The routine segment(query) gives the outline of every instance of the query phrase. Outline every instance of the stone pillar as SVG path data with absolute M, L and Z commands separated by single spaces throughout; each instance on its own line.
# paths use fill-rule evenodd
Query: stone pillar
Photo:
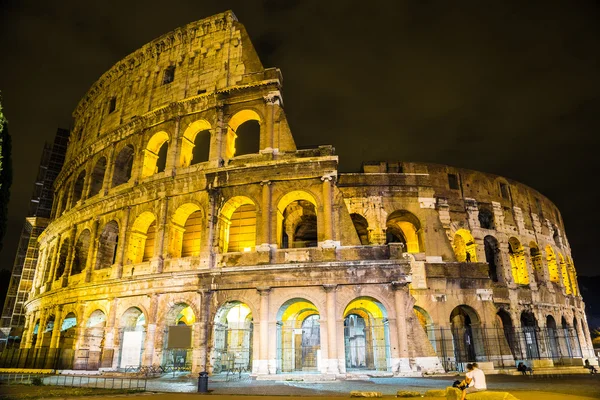
M 95 257 L 97 252 L 99 239 L 97 234 L 99 222 L 97 218 L 93 220 L 90 237 L 90 241 L 86 263 L 85 270 L 85 282 L 91 282 L 91 275 L 95 265 Z
M 337 335 L 336 322 L 337 318 L 336 313 L 336 291 L 337 285 L 333 284 L 322 285 L 326 293 L 326 302 L 327 318 L 326 322 L 327 326 L 327 338 L 328 352 L 327 359 L 322 360 L 326 362 L 327 368 L 327 373 L 334 374 L 339 374 L 339 362 L 337 348 Z
M 58 255 L 61 243 L 61 234 L 57 234 L 56 244 L 53 250 L 51 263 L 47 281 L 45 283 L 47 284 L 46 291 L 50 291 L 52 283 L 54 280 L 54 276 L 56 271 L 56 267 L 58 259 Z
M 24 340 L 22 344 L 21 348 L 28 348 L 28 349 L 32 347 L 33 332 L 35 327 L 35 312 L 32 312 L 27 316 L 26 321 L 25 329 L 23 335 Z M 38 327 L 38 333 L 39 331 L 40 327 L 39 329 Z
M 153 294 L 151 298 L 150 305 L 148 312 L 148 318 L 146 328 L 146 335 L 142 360 L 142 365 L 152 365 L 154 360 L 155 346 L 157 323 L 157 315 L 158 307 L 160 299 L 161 294 Z
M 105 174 L 103 178 L 103 183 L 101 191 L 105 196 L 110 189 L 112 184 L 112 178 L 114 173 L 115 155 L 115 151 L 116 141 L 111 147 L 109 153 L 107 157 L 107 163 L 105 171 Z
M 103 350 L 113 350 L 113 364 L 114 360 L 118 360 L 117 353 L 117 349 L 115 349 L 115 331 L 117 327 L 115 325 L 116 315 L 118 304 L 118 299 L 114 298 L 110 298 L 108 299 L 110 306 L 104 330 L 104 343 Z
M 78 325 L 76 329 L 77 335 L 76 339 L 74 342 L 74 349 L 77 350 L 81 348 L 87 348 L 84 343 L 85 337 L 86 325 L 87 321 L 84 320 L 83 316 L 85 315 L 85 311 L 87 307 L 87 302 L 81 302 L 78 308 L 77 319 L 78 317 L 77 323 Z
M 127 235 L 128 229 L 129 219 L 131 208 L 127 206 L 125 213 L 121 226 L 119 228 L 119 237 L 120 239 L 118 244 L 117 255 L 115 262 L 116 268 L 115 274 L 115 278 L 121 278 L 123 273 L 123 265 L 125 261 L 127 246 L 129 239 Z
M 40 310 L 40 324 L 38 330 L 38 337 L 35 346 L 35 348 L 41 348 L 43 343 L 45 327 L 46 327 L 48 316 L 48 310 L 46 309 L 42 309 L 44 310 Z
M 181 147 L 181 141 L 179 137 L 180 121 L 181 117 L 177 116 L 175 120 L 175 129 L 170 139 L 165 168 L 165 176 L 175 176 L 176 168 L 179 167 L 178 163 Z
M 408 346 L 408 338 L 407 327 L 408 319 L 406 307 L 406 299 L 409 295 L 407 289 L 406 282 L 392 282 L 392 287 L 394 291 L 395 310 L 396 312 L 396 324 L 398 339 L 398 351 L 399 355 L 398 366 L 398 372 L 410 372 L 410 368 Z
M 273 92 L 263 97 L 266 105 L 265 113 L 264 130 L 264 138 L 261 142 L 261 152 L 272 152 L 275 147 L 275 135 L 274 118 L 276 107 L 278 107 L 280 103 L 279 92 Z
M 271 207 L 272 207 L 271 203 L 272 199 L 271 182 L 269 181 L 261 181 L 262 191 L 262 202 L 261 206 L 262 210 L 261 219 L 261 225 L 262 233 L 261 237 L 257 242 L 262 243 L 257 247 L 257 251 L 270 251 L 271 246 L 274 242 L 272 238 L 271 221 L 271 214 L 272 216 Z
M 155 253 L 154 257 L 157 262 L 155 272 L 160 274 L 163 270 L 164 266 L 164 261 L 167 256 L 165 253 L 165 241 L 168 240 L 168 235 L 167 231 L 168 223 L 167 224 L 168 216 L 168 207 L 169 197 L 164 197 L 160 203 L 160 211 L 158 224 L 156 234 L 156 238 Z
M 323 241 L 319 243 L 321 247 L 336 247 L 333 238 L 333 214 L 332 201 L 333 191 L 332 182 L 334 178 L 331 176 L 324 176 L 320 179 L 323 181 L 322 187 L 323 195 L 323 222 L 321 226 L 323 226 L 323 233 L 322 237 Z
M 270 287 L 261 287 L 257 289 L 260 295 L 260 313 L 259 336 L 259 360 L 256 361 L 258 366 L 257 373 L 260 374 L 269 374 L 268 365 L 268 353 L 269 337 L 268 333 L 269 311 L 269 301 Z
M 75 257 L 76 239 L 77 230 L 75 225 L 72 226 L 70 234 L 71 242 L 67 258 L 66 266 L 63 274 L 62 281 L 62 286 L 65 287 L 67 286 L 68 280 L 72 270 L 72 265 Z
M 208 366 L 209 348 L 212 348 L 209 344 L 209 330 L 211 325 L 210 322 L 210 303 L 212 296 L 212 292 L 206 288 L 199 291 L 201 299 L 200 301 L 201 305 L 201 308 L 198 325 L 198 359 L 197 363 L 199 371 L 207 371 Z
M 225 137 L 227 133 L 227 126 L 223 120 L 223 104 L 219 104 L 215 106 L 216 115 L 216 119 L 215 128 L 211 132 L 211 139 L 209 155 L 209 161 L 215 161 L 217 164 L 217 166 L 221 166 L 224 159 L 224 155 Z
M 50 344 L 50 349 L 58 348 L 59 343 L 60 339 L 60 335 L 62 324 L 62 310 L 64 306 L 60 305 L 56 307 L 54 323 Z

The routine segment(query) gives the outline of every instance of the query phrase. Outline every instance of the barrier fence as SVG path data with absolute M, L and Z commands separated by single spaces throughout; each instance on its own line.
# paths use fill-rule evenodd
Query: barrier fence
M 39 383 L 46 385 L 69 387 L 113 389 L 134 390 L 145 391 L 147 387 L 147 379 L 143 378 L 113 377 L 80 376 L 66 375 L 55 375 L 19 374 L 0 374 L 0 384 L 31 384 L 35 382 L 37 377 Z

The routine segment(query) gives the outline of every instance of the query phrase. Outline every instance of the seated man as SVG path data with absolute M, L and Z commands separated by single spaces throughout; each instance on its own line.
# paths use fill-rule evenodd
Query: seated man
M 522 362 L 520 362 L 517 367 L 517 370 L 521 372 L 523 374 L 521 375 L 526 375 L 528 371 L 531 376 L 533 373 L 533 369 Z
M 463 390 L 461 400 L 465 400 L 467 394 L 475 392 L 483 391 L 487 390 L 485 375 L 476 365 L 470 363 L 466 365 L 467 371 L 465 382 L 467 385 L 466 389 Z
M 586 359 L 584 364 L 584 368 L 589 369 L 591 374 L 593 374 L 597 373 L 597 369 L 592 365 L 590 364 L 588 359 Z

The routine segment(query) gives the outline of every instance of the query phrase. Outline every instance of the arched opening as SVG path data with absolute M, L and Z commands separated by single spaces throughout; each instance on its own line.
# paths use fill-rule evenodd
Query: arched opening
M 278 362 L 277 373 L 302 372 L 314 372 L 319 370 L 320 364 L 320 337 L 319 312 L 312 302 L 298 297 L 287 301 L 280 308 L 277 315 L 277 358 Z
M 389 329 L 386 309 L 379 301 L 370 297 L 360 297 L 351 301 L 345 309 L 344 314 L 344 335 L 346 370 L 366 370 L 389 371 L 391 367 L 389 340 Z
M 575 268 L 571 259 L 567 255 L 566 260 L 568 274 L 571 286 L 571 291 L 574 296 L 578 296 L 578 291 L 577 276 Z
M 71 271 L 71 275 L 74 275 L 80 273 L 85 269 L 88 255 L 89 251 L 90 239 L 90 231 L 86 228 L 79 236 L 77 243 L 75 247 L 75 252 L 72 264 Z
M 465 305 L 461 305 L 454 308 L 450 316 L 451 329 L 453 337 L 455 357 L 457 363 L 475 362 L 484 359 L 486 355 L 483 338 L 480 319 L 476 311 L 470 307 Z
M 434 351 L 438 351 L 437 347 L 435 331 L 433 321 L 428 312 L 424 309 L 417 306 L 413 306 L 413 311 L 416 317 L 424 331 Z
M 549 348 L 549 352 L 552 359 L 556 360 L 560 358 L 559 346 L 558 341 L 558 334 L 557 329 L 556 322 L 552 316 L 548 315 L 546 318 L 546 333 L 548 340 Z
M 129 235 L 129 243 L 127 255 L 127 264 L 134 264 L 149 261 L 153 256 L 154 250 L 156 219 L 154 215 L 150 212 L 144 212 L 136 218 Z
M 528 311 L 523 311 L 521 314 L 521 327 L 523 334 L 524 347 L 526 352 L 526 359 L 540 359 L 538 332 L 539 328 L 536 319 L 532 312 Z
M 174 257 L 183 257 L 198 256 L 200 252 L 202 225 L 202 213 L 198 205 L 191 203 L 186 203 L 178 208 L 173 215 L 171 229 L 169 253 Z
M 506 310 L 501 309 L 497 312 L 497 316 L 500 321 L 502 328 L 504 337 L 509 348 L 510 353 L 514 356 L 519 353 L 519 340 L 515 333 L 515 332 L 511 316 Z M 502 354 L 506 354 L 503 351 Z
M 549 278 L 551 282 L 560 283 L 559 272 L 556 257 L 554 252 L 551 246 L 547 245 L 545 249 L 548 268 Z
M 96 370 L 100 368 L 101 364 L 104 338 L 104 331 L 106 324 L 106 316 L 104 312 L 98 309 L 91 313 L 85 325 L 84 335 L 84 339 L 80 344 L 78 351 L 75 368 L 77 369 L 92 370 Z
M 538 282 L 543 282 L 543 266 L 542 255 L 537 244 L 533 241 L 529 243 L 530 251 L 530 257 L 532 264 L 534 272 L 535 278 Z
M 66 185 L 65 188 L 63 192 L 61 197 L 59 206 L 57 210 L 57 216 L 61 216 L 62 215 L 67 211 L 67 204 L 69 189 Z
M 52 263 L 52 256 L 54 252 L 55 247 L 53 246 L 47 253 L 46 260 L 45 258 L 45 263 L 43 279 L 43 284 L 44 284 L 50 280 L 48 279 L 51 279 L 50 275 Z
M 369 245 L 368 225 L 368 221 L 362 215 L 355 213 L 350 214 L 355 229 L 361 244 L 362 245 Z
M 112 220 L 105 225 L 99 238 L 98 249 L 95 268 L 99 269 L 111 267 L 116 262 L 116 258 L 119 239 L 119 228 L 116 221 Z
M 563 354 L 567 354 L 568 358 L 573 358 L 573 329 L 569 327 L 569 326 L 564 316 L 561 319 L 561 328 L 562 332 L 560 344 L 562 351 L 563 349 Z
M 252 360 L 253 319 L 251 309 L 245 304 L 235 301 L 233 302 L 228 302 L 219 309 L 215 316 L 213 334 L 213 347 L 212 362 L 215 373 L 226 371 L 241 370 L 251 371 Z
M 489 210 L 485 208 L 481 208 L 479 209 L 478 218 L 479 222 L 482 229 L 494 229 L 494 218 L 493 213 Z
M 484 249 L 487 262 L 489 266 L 489 275 L 490 279 L 494 282 L 498 282 L 498 271 L 502 266 L 502 261 L 500 247 L 498 242 L 496 238 L 490 235 L 484 236 Z
M 277 216 L 277 237 L 279 248 L 293 248 L 314 247 L 318 245 L 318 239 L 316 205 L 316 200 L 309 192 L 296 190 L 285 194 L 279 201 L 277 207 L 278 211 Z
M 123 149 L 122 148 L 115 159 L 113 175 L 112 180 L 112 188 L 126 183 L 130 180 L 133 166 L 134 154 L 134 149 L 132 145 L 126 145 Z
M 509 247 L 509 257 L 511 265 L 511 269 L 514 282 L 518 285 L 529 285 L 529 279 L 523 246 L 521 244 L 516 238 L 512 237 L 508 241 Z
M 123 314 L 121 318 L 120 324 L 122 331 L 120 349 L 120 360 L 119 364 L 120 368 L 133 367 L 138 367 L 141 365 L 142 355 L 144 348 L 146 319 L 144 314 L 138 307 L 129 307 Z
M 247 197 L 243 196 L 237 196 L 232 198 L 224 205 L 220 214 L 220 226 L 219 245 L 221 252 L 243 252 L 253 251 L 256 243 L 256 208 L 253 201 Z
M 50 348 L 52 333 L 54 329 L 55 320 L 55 316 L 51 315 L 47 320 L 44 328 L 42 334 L 41 341 L 42 339 L 41 347 L 48 349 Z
M 560 236 L 558 229 L 555 224 L 554 226 L 553 224 L 553 239 L 555 243 L 556 246 L 560 248 L 561 247 Z
M 211 126 L 209 122 L 205 120 L 198 120 L 189 124 L 184 133 L 181 144 L 181 152 L 179 164 L 180 167 L 187 167 L 202 162 L 208 161 L 209 157 L 211 136 L 210 132 Z
M 475 241 L 473 237 L 469 231 L 465 229 L 459 229 L 455 234 L 453 242 L 453 246 L 456 258 L 458 262 L 477 262 L 476 247 Z
M 561 253 L 558 253 L 560 266 L 561 273 L 565 292 L 567 295 L 572 294 L 571 285 L 568 272 L 567 269 L 567 265 Z
M 146 149 L 144 151 L 144 156 L 142 174 L 142 178 L 148 177 L 165 170 L 168 147 L 169 136 L 166 132 L 160 131 L 153 135 L 148 142 Z
M 582 357 L 581 343 L 580 340 L 579 334 L 580 330 L 583 331 L 582 327 L 578 322 L 577 318 L 573 316 L 573 328 L 572 330 L 573 340 L 571 341 L 573 350 L 573 357 L 578 358 Z
M 237 155 L 258 153 L 260 148 L 260 128 L 261 120 L 259 115 L 254 110 L 242 110 L 232 116 L 228 123 L 225 157 L 229 159 Z
M 73 191 L 72 204 L 75 204 L 82 199 L 83 190 L 85 182 L 85 175 L 86 175 L 85 171 L 81 171 L 73 186 Z
M 416 216 L 409 212 L 404 210 L 397 210 L 390 214 L 387 219 L 386 226 L 386 244 L 393 243 L 402 243 L 403 245 L 404 251 L 411 253 L 418 253 L 424 251 L 420 234 L 421 226 L 420 222 Z
M 63 320 L 60 331 L 60 335 L 58 343 L 58 348 L 60 352 L 58 368 L 56 369 L 71 369 L 73 365 L 75 346 L 77 335 L 77 319 L 74 313 L 70 311 Z
M 37 319 L 34 325 L 34 327 L 32 333 L 32 341 L 31 348 L 35 348 L 38 340 L 38 335 L 40 331 L 40 321 L 41 320 Z
M 165 336 L 163 357 L 165 365 L 177 368 L 182 368 L 191 369 L 192 357 L 192 327 L 196 320 L 193 309 L 187 303 L 178 303 L 172 307 L 166 315 L 165 326 Z
M 58 257 L 56 270 L 55 279 L 56 280 L 60 279 L 64 273 L 66 268 L 68 255 L 70 246 L 70 242 L 68 238 L 62 243 L 59 252 L 59 257 Z
M 91 177 L 89 197 L 95 196 L 95 195 L 99 194 L 102 188 L 105 175 L 107 162 L 105 157 L 101 157 L 97 162 L 94 167 L 92 171 Z

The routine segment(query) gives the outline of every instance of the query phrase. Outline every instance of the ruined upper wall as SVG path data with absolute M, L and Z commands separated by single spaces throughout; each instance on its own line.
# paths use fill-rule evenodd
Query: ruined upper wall
M 73 140 L 84 138 L 83 142 L 101 135 L 136 117 L 167 104 L 203 93 L 209 93 L 241 83 L 244 75 L 264 71 L 263 67 L 250 41 L 246 30 L 230 10 L 205 19 L 191 23 L 159 37 L 126 57 L 101 76 L 92 86 L 80 102 L 73 113 L 74 121 Z M 169 67 L 174 71 L 172 82 L 166 82 Z

